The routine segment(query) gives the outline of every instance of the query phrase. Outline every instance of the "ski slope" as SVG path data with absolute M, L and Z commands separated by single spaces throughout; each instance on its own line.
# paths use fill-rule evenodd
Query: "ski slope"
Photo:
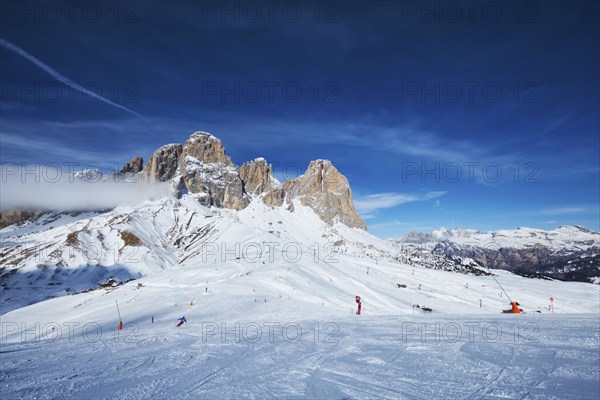
M 490 270 L 507 293 L 503 292 L 492 278 L 436 269 L 419 254 L 409 254 L 412 266 L 402 261 L 401 247 L 341 224 L 327 225 L 310 209 L 295 203 L 294 212 L 253 202 L 241 212 L 202 207 L 190 194 L 180 199 L 167 198 L 105 212 L 51 216 L 44 220 L 1 230 L 5 257 L 26 256 L 29 243 L 36 243 L 62 265 L 40 269 L 40 258 L 23 257 L 10 279 L 10 289 L 0 292 L 1 355 L 0 386 L 2 398 L 268 398 L 574 398 L 598 398 L 599 286 L 585 283 L 528 279 L 503 271 Z M 134 280 L 118 286 L 72 294 L 95 286 L 108 276 Z M 508 304 L 507 294 L 528 313 L 520 315 L 499 314 Z M 363 315 L 355 315 L 355 295 L 362 296 Z M 125 230 L 140 240 L 135 246 L 122 238 Z M 175 329 L 176 320 L 184 315 L 189 323 Z M 122 319 L 125 330 L 115 329 Z M 102 251 L 89 255 L 90 248 Z M 434 310 L 423 314 L 424 307 Z
M 52 303 L 64 318 L 69 316 L 73 301 L 101 308 L 118 300 L 130 304 L 133 296 L 140 296 L 137 302 L 156 315 L 173 311 L 174 304 L 184 304 L 204 293 L 212 311 L 234 315 L 238 308 L 227 305 L 239 303 L 244 315 L 246 302 L 267 300 L 266 309 L 276 313 L 296 306 L 300 309 L 322 307 L 333 314 L 346 313 L 352 308 L 354 295 L 362 295 L 367 312 L 376 315 L 412 313 L 412 305 L 419 304 L 443 313 L 497 313 L 508 305 L 508 300 L 493 278 L 431 269 L 440 260 L 427 261 L 424 254 L 403 254 L 401 246 L 375 237 L 364 231 L 339 224 L 331 226 L 323 222 L 312 210 L 297 203 L 294 213 L 282 208 L 271 208 L 256 200 L 242 211 L 207 208 L 199 204 L 192 195 L 180 199 L 167 198 L 132 206 L 124 206 L 105 213 L 86 213 L 76 217 L 59 214 L 22 226 L 11 226 L 0 231 L 3 247 L 3 265 L 14 266 L 3 274 L 4 288 L 0 293 L 1 313 L 6 314 L 13 310 L 54 297 L 61 297 L 93 288 L 111 276 L 123 281 L 135 279 L 106 296 L 104 291 L 75 295 Z M 589 313 L 598 311 L 598 286 L 583 283 L 534 280 L 520 277 L 505 271 L 492 271 L 505 288 L 527 311 L 547 313 L 551 296 L 557 313 Z M 130 232 L 140 240 L 139 245 L 128 245 L 122 238 L 123 232 Z
M 62 335 L 59 339 L 3 344 L 0 371 L 2 399 L 62 398 L 67 399 L 100 398 L 130 399 L 145 398 L 289 398 L 336 399 L 344 398 L 387 399 L 597 399 L 600 394 L 598 354 L 599 328 L 597 316 L 535 315 L 484 315 L 473 317 L 443 315 L 377 316 L 345 316 L 327 319 L 299 320 L 291 314 L 276 319 L 245 319 L 237 330 L 234 322 L 189 318 L 189 323 L 177 329 L 173 320 L 142 321 L 121 331 L 88 329 L 87 334 Z

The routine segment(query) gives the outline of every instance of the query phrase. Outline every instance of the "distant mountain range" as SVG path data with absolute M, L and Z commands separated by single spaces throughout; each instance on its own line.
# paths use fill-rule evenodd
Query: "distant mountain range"
M 562 226 L 550 231 L 528 228 L 520 228 L 513 230 L 501 230 L 494 232 L 484 232 L 468 229 L 457 228 L 449 230 L 444 228 L 428 233 L 411 232 L 395 242 L 424 251 L 440 255 L 468 257 L 478 261 L 483 267 L 509 270 L 526 276 L 539 277 L 545 276 L 563 280 L 600 283 L 600 233 L 580 226 Z

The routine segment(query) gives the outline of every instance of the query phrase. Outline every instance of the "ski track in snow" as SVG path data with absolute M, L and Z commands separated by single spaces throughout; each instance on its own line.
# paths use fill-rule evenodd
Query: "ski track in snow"
M 77 335 L 71 340 L 66 337 L 56 341 L 34 341 L 23 343 L 4 343 L 1 350 L 0 393 L 3 399 L 62 398 L 76 399 L 99 398 L 131 399 L 144 398 L 293 398 L 442 399 L 595 399 L 599 397 L 600 362 L 598 350 L 599 324 L 597 315 L 528 317 L 520 321 L 510 317 L 487 316 L 479 320 L 481 324 L 497 324 L 503 334 L 499 340 L 485 340 L 481 330 L 475 329 L 472 337 L 465 333 L 456 340 L 454 336 L 434 334 L 433 324 L 461 324 L 474 319 L 454 316 L 351 317 L 334 320 L 340 329 L 330 344 L 321 336 L 317 341 L 312 327 L 316 321 L 301 321 L 304 334 L 297 342 L 284 340 L 276 329 L 272 340 L 265 334 L 258 340 L 237 340 L 232 330 L 223 340 L 219 334 L 203 339 L 201 322 L 191 322 L 177 329 L 170 323 L 146 324 L 134 335 L 114 336 L 114 332 L 108 332 L 98 340 L 88 341 Z M 526 339 L 514 334 L 516 322 L 538 325 L 540 334 Z M 426 335 L 402 333 L 402 323 L 427 324 Z
M 393 257 L 399 249 L 360 230 L 324 224 L 311 210 L 296 203 L 295 213 L 266 207 L 257 201 L 238 213 L 201 207 L 193 198 L 147 202 L 144 206 L 119 208 L 107 213 L 47 216 L 35 223 L 1 229 L 0 238 L 10 257 L 29 253 L 28 243 L 38 243 L 58 253 L 65 267 L 44 271 L 31 256 L 0 293 L 0 399 L 58 398 L 63 399 L 213 398 L 413 399 L 600 399 L 599 286 L 585 283 L 534 280 L 512 275 L 506 271 L 493 271 L 506 290 L 519 301 L 529 314 L 498 315 L 509 303 L 491 277 L 469 275 L 404 264 Z M 67 296 L 65 289 L 81 290 L 96 286 L 102 276 L 137 279 L 118 287 Z M 262 325 L 262 334 L 258 340 L 238 340 L 232 330 L 236 323 Z M 85 243 L 107 250 L 92 267 L 81 251 Z M 299 322 L 303 334 L 298 341 L 284 339 L 282 325 Z M 135 233 L 145 245 L 138 247 L 125 246 L 118 233 L 124 229 Z M 59 339 L 52 342 L 50 332 L 36 330 L 35 325 L 56 324 L 64 328 Z M 236 244 L 254 243 L 261 251 L 249 250 L 244 258 L 230 252 Z M 207 323 L 218 327 L 227 322 L 227 334 L 203 337 Z M 207 242 L 229 250 L 208 257 L 200 251 Z M 115 332 L 117 301 L 125 323 L 125 331 Z M 302 257 L 281 252 L 285 245 L 296 243 Z M 103 334 L 95 339 L 95 330 L 82 335 L 85 324 L 96 324 Z M 356 294 L 363 298 L 363 316 L 354 315 Z M 77 231 L 80 245 L 66 246 L 67 235 Z M 278 322 L 273 339 L 262 323 Z M 70 338 L 64 324 L 79 323 Z M 457 325 L 463 330 L 456 340 L 448 340 Z M 180 328 L 173 326 L 183 314 L 189 321 Z M 419 313 L 416 304 L 435 310 L 430 314 Z M 549 309 L 549 296 L 555 298 L 555 316 Z M 327 245 L 341 242 L 336 253 Z M 469 325 L 478 323 L 471 338 Z M 447 330 L 442 336 L 435 323 Z M 495 328 L 502 333 L 496 340 Z

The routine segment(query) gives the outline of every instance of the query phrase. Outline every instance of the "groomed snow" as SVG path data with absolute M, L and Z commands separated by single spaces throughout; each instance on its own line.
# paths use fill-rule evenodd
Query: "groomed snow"
M 292 313 L 274 318 L 250 317 L 237 321 L 205 318 L 199 313 L 178 329 L 172 319 L 141 320 L 119 332 L 105 326 L 101 331 L 89 324 L 86 334 L 69 336 L 65 328 L 59 339 L 2 345 L 0 371 L 2 399 L 60 398 L 64 399 L 213 398 L 408 399 L 596 399 L 600 396 L 598 353 L 599 328 L 597 316 L 522 315 L 500 316 L 483 315 L 476 317 L 428 315 L 383 317 L 346 315 L 333 318 L 296 319 Z
M 138 279 L 108 291 L 103 289 L 41 301 L 37 290 L 26 285 L 28 275 L 40 273 L 36 259 L 22 265 L 21 287 L 2 291 L 0 393 L 2 398 L 334 398 L 517 398 L 598 399 L 600 287 L 585 283 L 528 279 L 503 271 L 492 271 L 507 293 L 528 312 L 520 315 L 499 314 L 509 302 L 493 278 L 410 266 L 391 258 L 398 247 L 360 230 L 324 224 L 313 211 L 296 203 L 294 212 L 268 207 L 256 200 L 241 212 L 203 207 L 189 194 L 180 200 L 164 199 L 120 207 L 107 213 L 72 216 L 1 230 L 0 238 L 14 246 L 41 242 L 51 252 L 60 250 L 68 284 L 84 284 L 95 269 L 104 268 L 108 274 L 125 273 Z M 79 250 L 91 245 L 107 249 L 93 264 Z M 138 247 L 126 246 L 118 233 L 124 230 L 134 233 L 144 245 Z M 66 236 L 79 231 L 77 246 L 64 246 Z M 117 303 L 125 328 L 116 339 Z M 363 316 L 355 315 L 355 295 L 363 297 Z M 185 315 L 189 323 L 175 329 L 176 320 Z M 423 306 L 434 312 L 422 313 Z

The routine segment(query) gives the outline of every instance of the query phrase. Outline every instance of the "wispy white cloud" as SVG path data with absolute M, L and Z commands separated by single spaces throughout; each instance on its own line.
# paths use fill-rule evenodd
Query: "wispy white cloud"
M 0 38 L 0 46 L 28 60 L 58 81 L 78 91 L 109 105 L 123 110 L 141 118 L 145 118 L 140 114 L 126 107 L 112 101 L 94 92 L 89 90 L 77 83 L 69 79 L 20 47 L 5 39 Z
M 22 151 L 40 152 L 44 152 L 45 155 L 51 154 L 55 156 L 62 157 L 71 160 L 90 162 L 101 160 L 105 155 L 104 153 L 92 152 L 70 147 L 62 143 L 58 143 L 52 140 L 49 140 L 37 137 L 31 138 L 12 134 L 2 133 L 0 136 L 0 143 L 4 146 L 16 148 Z
M 587 211 L 587 209 L 583 207 L 557 207 L 553 208 L 547 208 L 534 211 L 535 214 L 540 215 L 565 215 L 582 213 Z
M 547 224 L 556 223 L 569 224 L 563 220 L 565 216 L 574 216 L 579 217 L 588 214 L 599 214 L 598 206 L 583 204 L 578 205 L 560 206 L 542 208 L 536 209 L 522 210 L 511 213 L 497 215 L 496 218 L 519 217 L 525 217 L 534 216 L 545 217 L 543 223 Z
M 33 166 L 27 166 L 23 168 L 2 164 L 0 168 L 2 187 L 0 194 L 0 204 L 2 209 L 24 208 L 60 210 L 104 209 L 126 204 L 135 204 L 147 200 L 168 196 L 171 191 L 169 183 L 151 184 L 140 181 L 127 182 L 122 179 L 115 180 L 111 179 L 100 180 L 100 175 L 91 174 L 88 180 L 76 178 L 67 171 L 56 168 Z
M 369 225 L 369 229 L 373 228 L 378 229 L 382 228 L 399 227 L 413 227 L 414 225 L 413 223 L 396 220 L 389 220 L 391 221 L 387 221 Z
M 358 212 L 368 214 L 381 209 L 392 208 L 405 203 L 430 200 L 443 195 L 447 193 L 444 191 L 432 191 L 422 194 L 417 194 L 395 193 L 391 192 L 375 194 L 364 196 L 359 196 L 355 198 L 354 202 Z
M 291 136 L 302 137 L 302 141 L 318 144 L 341 144 L 353 146 L 417 157 L 423 157 L 450 162 L 476 161 L 483 158 L 487 151 L 466 140 L 460 141 L 456 140 L 450 141 L 435 133 L 424 131 L 415 126 L 397 126 L 391 127 L 378 124 L 368 117 L 356 123 L 346 123 L 338 121 L 323 122 L 315 123 L 313 127 L 306 124 L 291 124 L 285 121 L 266 120 L 255 125 L 258 137 L 263 137 L 271 145 L 284 143 Z
M 374 224 L 368 224 L 368 228 L 370 232 L 382 238 L 399 238 L 410 232 L 430 232 L 435 229 L 437 229 L 437 226 L 431 225 L 427 225 L 427 226 L 410 222 L 395 220 L 391 220 Z
M 76 162 L 106 165 L 114 165 L 126 162 L 135 156 L 148 157 L 158 146 L 175 141 L 194 131 L 191 127 L 181 127 L 174 122 L 169 129 L 169 121 L 159 123 L 147 124 L 135 119 L 118 120 L 114 121 L 108 120 L 71 121 L 25 120 L 18 119 L 14 120 L 2 120 L 2 131 L 0 135 L 0 148 L 3 162 L 31 163 L 68 162 Z M 86 136 L 90 136 L 90 141 L 86 141 Z M 98 142 L 102 145 L 91 145 Z M 171 132 L 180 132 L 179 135 Z

